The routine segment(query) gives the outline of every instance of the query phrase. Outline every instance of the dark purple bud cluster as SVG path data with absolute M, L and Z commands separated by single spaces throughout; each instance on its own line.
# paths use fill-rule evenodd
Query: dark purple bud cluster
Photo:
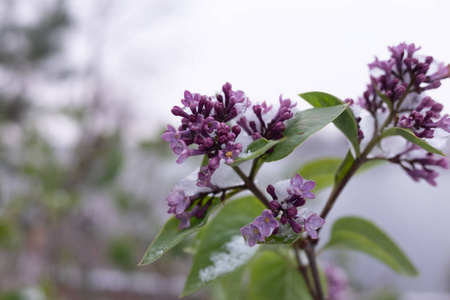
M 441 84 L 441 80 L 449 76 L 449 67 L 442 64 L 438 64 L 437 69 L 432 73 L 429 72 L 434 59 L 430 56 L 420 59 L 413 55 L 421 48 L 411 44 L 402 43 L 397 46 L 388 48 L 391 52 L 391 58 L 385 61 L 381 61 L 376 58 L 374 62 L 369 65 L 370 70 L 382 72 L 380 76 L 371 76 L 371 81 L 363 95 L 359 100 L 359 104 L 374 115 L 379 110 L 383 111 L 387 108 L 381 97 L 385 97 L 394 105 L 399 99 L 404 98 L 406 94 L 413 93 L 419 94 L 426 90 L 438 88 Z M 383 94 L 380 97 L 379 93 Z
M 257 119 L 249 121 L 246 117 L 241 117 L 237 123 L 241 126 L 243 130 L 255 140 L 262 138 L 269 140 L 275 140 L 283 138 L 283 132 L 285 128 L 285 121 L 286 121 L 293 117 L 293 113 L 291 109 L 296 106 L 296 103 L 292 104 L 290 99 L 283 99 L 280 94 L 280 106 L 276 114 L 270 121 L 264 120 L 266 115 L 272 108 L 272 106 L 267 106 L 266 102 L 264 102 L 260 105 L 258 104 L 253 106 L 253 111 Z
M 230 127 L 227 123 L 244 112 L 251 104 L 248 99 L 242 91 L 233 91 L 231 84 L 227 83 L 222 88 L 223 94 L 219 94 L 214 98 L 198 94 L 192 94 L 185 90 L 184 97 L 181 101 L 184 107 L 175 106 L 172 110 L 173 114 L 182 118 L 181 123 L 178 129 L 169 124 L 166 130 L 162 136 L 162 139 L 169 142 L 174 153 L 178 156 L 177 163 L 183 163 L 189 156 L 206 155 L 210 158 L 209 164 L 200 170 L 198 185 L 214 188 L 210 181 L 212 175 L 219 166 L 221 158 L 227 163 L 232 163 L 242 150 L 242 145 L 235 142 L 236 137 L 240 134 L 241 128 L 237 125 Z
M 256 217 L 252 223 L 241 228 L 241 232 L 245 239 L 247 245 L 251 247 L 258 242 L 264 242 L 266 237 L 279 234 L 279 227 L 288 224 L 295 233 L 300 233 L 304 229 L 313 239 L 317 239 L 317 231 L 326 221 L 308 209 L 303 208 L 301 212 L 296 208 L 304 205 L 307 198 L 313 199 L 316 196 L 310 191 L 316 186 L 314 181 L 305 180 L 297 173 L 295 177 L 290 180 L 290 184 L 286 190 L 287 197 L 283 197 L 283 199 L 279 199 L 274 186 L 270 184 L 267 188 L 267 192 L 271 195 L 273 199 L 270 203 L 270 209 L 264 210 L 261 216 Z M 279 221 L 275 218 L 280 217 Z
M 416 136 L 422 138 L 427 138 L 429 139 L 434 137 L 434 132 L 436 128 L 440 128 L 450 133 L 450 124 L 449 115 L 447 114 L 440 118 L 440 113 L 443 109 L 443 105 L 433 100 L 429 97 L 424 97 L 416 109 L 412 110 L 409 116 L 401 116 L 397 125 L 399 127 L 409 128 L 412 129 Z
M 402 43 L 397 46 L 389 47 L 391 58 L 385 61 L 381 61 L 377 58 L 368 66 L 373 74 L 371 81 L 363 95 L 358 101 L 359 105 L 370 113 L 374 122 L 374 134 L 380 134 L 379 130 L 383 130 L 392 126 L 407 128 L 411 129 L 417 137 L 424 139 L 435 138 L 435 133 L 438 128 L 450 133 L 450 119 L 448 113 L 441 117 L 443 105 L 423 94 L 424 91 L 437 88 L 441 85 L 441 80 L 450 77 L 450 67 L 435 62 L 431 56 L 420 57 L 415 54 L 421 49 L 413 44 Z M 431 159 L 432 154 L 422 150 L 421 158 L 410 159 L 411 151 L 417 152 L 417 147 L 408 145 L 404 151 L 388 160 L 400 164 L 405 171 L 416 181 L 422 178 L 433 185 L 437 184 L 434 179 L 438 176 L 437 172 L 428 167 L 432 166 L 447 167 L 446 159 L 437 160 Z M 358 136 L 360 140 L 365 135 L 359 126 L 362 118 L 357 118 L 358 128 Z M 384 124 L 389 115 L 394 119 L 392 116 L 397 116 L 396 120 L 389 124 Z M 351 99 L 345 102 L 353 103 Z M 385 126 L 380 128 L 381 123 Z
M 427 152 L 414 144 L 410 144 L 406 150 L 392 158 L 388 161 L 399 164 L 407 173 L 413 180 L 418 181 L 422 179 L 426 180 L 430 185 L 437 186 L 435 179 L 440 174 L 430 167 L 439 167 L 445 169 L 449 169 L 448 159 L 444 158 L 437 158 L 434 154 Z M 418 151 L 423 156 L 417 155 L 410 155 L 414 151 Z
M 298 173 L 290 180 L 290 185 L 287 190 L 289 196 L 284 199 L 279 199 L 272 184 L 267 187 L 267 192 L 271 195 L 273 199 L 270 203 L 270 208 L 276 218 L 281 212 L 280 223 L 283 224 L 289 223 L 291 226 L 294 232 L 299 233 L 302 229 L 301 225 L 297 222 L 298 216 L 298 212 L 297 207 L 303 206 L 306 202 L 306 198 L 314 199 L 315 195 L 311 191 L 315 186 L 315 182 L 313 181 L 304 180 Z
M 179 228 L 186 228 L 190 226 L 190 220 L 194 217 L 199 218 L 204 217 L 208 209 L 212 203 L 214 196 L 213 196 L 206 200 L 206 193 L 197 193 L 193 195 L 188 196 L 183 189 L 175 188 L 166 198 L 169 208 L 168 213 L 174 214 L 176 218 L 180 220 Z

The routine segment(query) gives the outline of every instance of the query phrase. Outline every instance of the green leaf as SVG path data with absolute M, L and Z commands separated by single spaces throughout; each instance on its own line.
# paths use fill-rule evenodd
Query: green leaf
M 347 107 L 347 105 L 338 105 L 330 107 L 308 109 L 296 114 L 288 123 L 284 132 L 285 140 L 278 143 L 274 148 L 273 152 L 269 153 L 265 156 L 265 161 L 269 162 L 279 160 L 287 156 L 310 136 L 324 127 L 331 122 L 343 112 Z
M 360 251 L 373 257 L 384 263 L 397 273 L 409 276 L 415 276 L 419 273 L 402 251 L 385 233 L 374 224 L 361 218 L 355 217 L 345 217 L 336 221 L 333 226 L 330 240 L 325 247 L 325 249 L 343 249 Z
M 335 178 L 335 176 L 340 166 L 343 161 L 342 158 L 334 157 L 329 157 L 327 158 L 323 158 L 312 161 L 305 164 L 298 169 L 296 173 L 300 174 L 303 177 L 308 180 L 312 180 L 316 182 L 314 192 L 317 192 L 328 187 L 333 185 Z M 384 161 L 380 160 L 370 161 L 366 162 L 358 169 L 357 174 L 361 173 L 374 167 L 379 165 Z M 339 175 L 341 181 L 343 175 Z
M 339 116 L 333 122 L 339 130 L 341 130 L 351 143 L 357 154 L 359 154 L 360 149 L 359 148 L 358 132 L 357 123 L 354 116 L 352 109 L 348 108 Z M 315 107 L 327 107 L 344 104 L 344 102 L 338 98 L 332 95 L 326 93 L 318 92 L 310 92 L 298 95 Z
M 244 272 L 244 268 L 239 268 L 241 269 L 236 270 L 221 278 L 220 280 L 216 281 L 213 291 L 213 296 L 212 294 L 214 300 L 238 300 L 242 299 L 241 295 L 242 289 L 242 284 Z
M 224 276 L 242 266 L 251 258 L 257 249 L 257 247 L 249 247 L 244 245 L 244 240 L 240 232 L 240 228 L 253 221 L 255 217 L 261 214 L 265 207 L 257 198 L 250 196 L 225 203 L 223 209 L 219 211 L 214 219 L 210 221 L 205 230 L 203 238 L 199 246 L 197 253 L 194 257 L 193 264 L 183 291 L 181 296 L 187 296 L 197 291 L 215 280 Z
M 212 203 L 208 210 L 207 214 L 202 218 L 197 219 L 195 217 L 191 219 L 191 225 L 189 228 L 185 228 L 179 229 L 180 220 L 179 220 L 174 217 L 170 218 L 163 227 L 152 242 L 143 257 L 139 265 L 144 265 L 149 264 L 155 261 L 160 258 L 163 254 L 172 248 L 188 235 L 198 231 L 206 225 L 208 219 L 211 214 L 218 206 L 221 202 L 219 198 L 214 198 Z
M 266 151 L 272 148 L 276 145 L 288 139 L 284 138 L 283 138 L 279 140 L 272 140 L 270 141 L 266 139 L 262 138 L 251 143 L 244 152 L 245 153 L 244 157 L 239 157 L 229 166 L 235 166 L 239 165 L 244 162 L 250 160 L 252 160 L 263 155 Z
M 384 131 L 381 136 L 383 138 L 397 135 L 401 136 L 410 142 L 415 144 L 419 146 L 425 150 L 432 153 L 444 156 L 446 155 L 441 151 L 437 149 L 436 149 L 423 140 L 419 138 L 414 134 L 412 130 L 404 128 L 397 127 L 393 127 Z
M 296 268 L 296 264 L 287 258 L 279 255 L 273 252 L 265 251 L 258 258 L 252 261 L 250 275 L 250 285 L 248 288 L 248 297 L 245 299 L 254 300 L 271 300 L 275 299 L 292 300 L 312 300 L 303 278 Z
M 342 158 L 324 158 L 316 160 L 306 163 L 295 172 L 299 174 L 304 178 L 308 180 L 312 180 L 316 182 L 314 192 L 317 192 L 334 184 L 335 175 L 342 161 Z

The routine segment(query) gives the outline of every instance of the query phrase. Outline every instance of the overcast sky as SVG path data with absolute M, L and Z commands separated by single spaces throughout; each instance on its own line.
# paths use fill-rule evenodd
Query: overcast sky
M 386 59 L 389 55 L 387 47 L 404 41 L 422 46 L 422 54 L 431 55 L 441 61 L 450 62 L 450 40 L 447 32 L 449 27 L 450 1 L 424 1 L 420 0 L 396 1 L 335 1 L 331 0 L 319 1 L 240 1 L 236 0 L 222 1 L 201 0 L 189 1 L 164 0 L 104 1 L 78 0 L 70 3 L 79 23 L 78 30 L 70 45 L 72 56 L 78 61 L 89 60 L 93 53 L 100 54 L 102 74 L 114 90 L 128 103 L 137 117 L 133 132 L 139 136 L 151 135 L 157 136 L 162 125 L 171 119 L 169 110 L 174 105 L 178 105 L 185 89 L 206 94 L 215 94 L 227 80 L 234 88 L 243 90 L 254 101 L 277 101 L 280 94 L 300 102 L 297 93 L 315 90 L 328 92 L 341 98 L 358 97 L 363 91 L 368 81 L 367 64 L 373 61 L 375 55 Z M 450 104 L 450 83 L 445 83 L 441 90 L 433 94 L 439 100 Z

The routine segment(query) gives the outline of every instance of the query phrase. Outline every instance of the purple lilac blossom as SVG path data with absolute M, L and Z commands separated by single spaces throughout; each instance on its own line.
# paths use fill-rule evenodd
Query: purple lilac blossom
M 168 214 L 169 213 L 173 213 L 180 214 L 186 210 L 190 203 L 190 198 L 186 196 L 184 191 L 179 189 L 175 189 L 172 193 L 168 195 L 166 199 L 169 206 Z
M 288 193 L 291 195 L 296 195 L 300 197 L 304 197 L 312 199 L 316 198 L 314 194 L 310 192 L 315 186 L 315 182 L 313 181 L 304 180 L 299 174 L 297 174 L 291 179 L 290 183 L 290 187 L 288 189 Z
M 314 213 L 310 216 L 304 221 L 304 227 L 305 231 L 309 234 L 312 239 L 316 239 L 318 238 L 317 229 L 322 227 L 325 222 L 325 220 Z
M 249 246 L 249 247 L 253 247 L 257 242 L 257 241 L 261 242 L 265 242 L 265 238 L 262 234 L 257 226 L 252 223 L 250 223 L 240 229 L 241 234 L 244 236 L 245 244 Z
M 274 217 L 271 211 L 267 209 L 266 209 L 262 212 L 261 216 L 256 217 L 254 221 L 253 222 L 254 225 L 258 227 L 261 233 L 266 237 L 270 236 L 272 233 L 274 229 L 278 228 L 278 223 Z
M 357 101 L 358 105 L 369 114 L 361 113 L 357 119 L 359 141 L 366 135 L 378 131 L 389 115 L 397 115 L 397 119 L 383 129 L 393 126 L 411 129 L 417 137 L 424 139 L 436 139 L 435 134 L 436 130 L 442 130 L 450 133 L 450 121 L 447 113 L 442 117 L 439 116 L 444 106 L 424 94 L 424 91 L 437 88 L 441 85 L 441 81 L 450 77 L 450 67 L 437 62 L 430 56 L 418 56 L 417 53 L 421 48 L 411 44 L 402 43 L 396 46 L 390 47 L 391 57 L 387 60 L 381 60 L 377 58 L 369 66 L 371 73 L 371 84 L 367 85 L 367 89 Z M 436 185 L 435 179 L 439 174 L 429 166 L 444 168 L 444 163 L 436 164 L 426 158 L 430 155 L 424 150 L 422 156 L 411 159 L 408 153 L 416 148 L 406 144 L 405 149 L 397 150 L 400 154 L 387 154 L 386 149 L 376 149 L 383 154 L 377 156 L 384 156 L 390 161 L 398 164 L 416 181 L 423 179 L 432 185 Z M 372 128 L 360 128 L 360 124 L 369 125 L 367 121 L 361 122 L 361 117 L 372 119 Z M 345 102 L 353 103 L 350 98 Z
M 256 119 L 254 120 L 249 120 L 244 116 L 239 119 L 237 123 L 245 132 L 255 140 L 262 138 L 269 140 L 276 140 L 282 138 L 285 127 L 285 122 L 293 117 L 292 107 L 293 109 L 297 104 L 292 104 L 290 99 L 283 99 L 281 94 L 279 100 L 280 104 L 279 109 L 271 119 L 267 120 L 268 112 L 272 110 L 272 106 L 268 106 L 265 102 L 253 106 L 253 112 Z
M 342 269 L 335 265 L 328 262 L 325 266 L 325 274 L 327 279 L 328 287 L 328 294 L 329 300 L 345 300 L 349 299 L 348 291 L 349 289 L 348 283 L 348 279 L 346 273 Z
M 321 227 L 325 222 L 324 220 L 308 209 L 302 209 L 300 214 L 297 208 L 305 204 L 307 197 L 312 199 L 315 195 L 310 192 L 314 187 L 316 182 L 305 180 L 298 174 L 291 179 L 276 184 L 277 188 L 270 184 L 266 190 L 271 195 L 273 200 L 269 202 L 269 209 L 265 209 L 260 216 L 256 217 L 252 223 L 242 228 L 241 231 L 245 239 L 249 240 L 251 232 L 250 227 L 259 229 L 252 234 L 258 234 L 262 236 L 263 240 L 271 235 L 278 234 L 278 230 L 280 226 L 289 226 L 296 233 L 301 233 L 303 227 L 313 239 L 317 239 L 317 229 Z M 252 241 L 256 240 L 254 236 Z M 275 218 L 279 217 L 279 221 Z
M 242 147 L 241 144 L 234 144 L 230 142 L 228 144 L 227 142 L 225 149 L 219 151 L 219 157 L 222 159 L 224 159 L 225 163 L 230 164 L 232 164 L 242 151 Z

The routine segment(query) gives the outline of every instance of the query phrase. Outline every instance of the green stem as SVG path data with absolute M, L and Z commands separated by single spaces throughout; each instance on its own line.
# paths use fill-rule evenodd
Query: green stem
M 316 299 L 319 300 L 324 300 L 324 298 L 322 290 L 320 278 L 316 261 L 315 250 L 315 245 L 309 241 L 305 249 L 305 251 L 309 261 L 312 275 L 313 277 L 316 293 Z

